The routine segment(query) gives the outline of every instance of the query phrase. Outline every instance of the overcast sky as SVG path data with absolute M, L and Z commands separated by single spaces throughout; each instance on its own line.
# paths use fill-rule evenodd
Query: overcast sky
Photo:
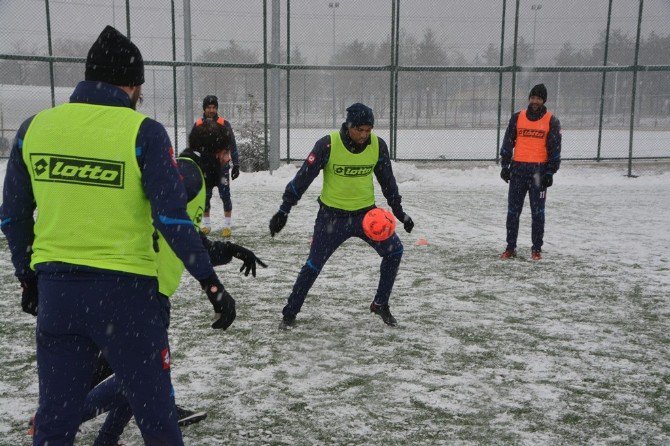
M 337 47 L 355 40 L 380 43 L 391 33 L 391 0 L 339 0 L 337 8 L 329 7 L 330 0 L 291 0 L 291 48 L 299 47 L 309 63 L 326 63 L 333 50 L 333 36 Z M 400 5 L 401 28 L 420 39 L 426 29 L 431 27 L 451 59 L 460 52 L 469 59 L 482 54 L 490 43 L 500 44 L 503 0 L 440 1 L 436 0 L 401 0 Z M 606 25 L 608 0 L 535 0 L 521 2 L 520 9 L 519 35 L 531 44 L 534 40 L 538 53 L 538 64 L 551 64 L 552 58 L 566 40 L 576 47 L 590 47 Z M 231 39 L 253 51 L 262 59 L 262 1 L 219 0 L 215 1 L 191 0 L 193 48 L 194 57 L 205 49 L 225 47 Z M 49 0 L 53 37 L 91 42 L 106 24 L 113 24 L 125 33 L 125 0 Z M 25 50 L 46 48 L 45 4 L 43 0 L 0 0 L 0 53 L 16 53 L 18 47 Z M 172 52 L 170 3 L 165 0 L 131 0 L 131 37 L 138 43 L 146 60 L 170 59 Z M 658 34 L 667 35 L 670 21 L 670 0 L 644 0 L 643 35 L 653 30 Z M 612 28 L 620 28 L 634 38 L 639 5 L 638 0 L 614 0 Z M 183 57 L 183 0 L 176 0 L 177 58 Z M 513 39 L 515 0 L 507 0 L 505 39 L 506 47 Z M 282 45 L 286 45 L 285 27 L 287 1 L 281 3 Z M 333 34 L 333 16 L 335 20 L 335 30 Z M 268 0 L 269 11 L 273 0 Z M 534 11 L 533 5 L 542 5 Z

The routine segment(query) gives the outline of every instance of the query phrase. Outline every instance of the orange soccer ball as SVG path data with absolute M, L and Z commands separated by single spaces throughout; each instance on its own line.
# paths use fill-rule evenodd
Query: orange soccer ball
M 365 214 L 362 224 L 364 232 L 369 238 L 375 241 L 383 241 L 394 235 L 396 224 L 394 215 L 390 212 L 382 208 L 373 208 Z

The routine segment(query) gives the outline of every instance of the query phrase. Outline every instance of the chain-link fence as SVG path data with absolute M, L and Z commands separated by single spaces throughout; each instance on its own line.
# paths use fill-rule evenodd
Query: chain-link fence
M 209 93 L 219 96 L 220 112 L 256 144 L 277 148 L 281 160 L 303 159 L 318 138 L 342 123 L 347 105 L 362 101 L 375 109 L 376 130 L 387 142 L 396 160 L 463 160 L 498 161 L 501 141 L 511 113 L 525 106 L 531 86 L 542 81 L 549 90 L 547 106 L 562 122 L 564 160 L 620 161 L 630 175 L 653 162 L 670 159 L 670 6 L 666 0 L 533 0 L 473 0 L 466 2 L 432 0 L 384 0 L 356 1 L 270 0 L 252 2 L 185 0 L 172 1 L 150 0 L 4 0 L 0 2 L 0 142 L 3 153 L 23 119 L 52 104 L 66 101 L 75 83 L 83 78 L 83 65 L 88 48 L 107 23 L 128 34 L 143 52 L 146 68 L 142 112 L 166 125 L 178 149 L 184 146 L 186 132 L 201 112 L 201 99 Z M 270 101 L 278 93 L 280 133 L 267 132 L 273 125 Z M 272 74 L 279 70 L 279 80 L 274 84 Z

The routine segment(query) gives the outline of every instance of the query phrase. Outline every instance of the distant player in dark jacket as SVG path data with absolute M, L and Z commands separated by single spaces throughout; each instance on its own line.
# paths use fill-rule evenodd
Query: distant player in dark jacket
M 415 223 L 403 210 L 386 143 L 373 132 L 374 119 L 373 110 L 359 102 L 347 108 L 347 117 L 339 131 L 335 131 L 319 140 L 295 176 L 286 187 L 280 209 L 272 218 L 269 225 L 272 236 L 280 232 L 285 225 L 291 208 L 296 205 L 313 180 L 324 170 L 324 183 L 319 200 L 320 208 L 316 219 L 309 257 L 300 272 L 283 312 L 283 318 L 280 328 L 288 328 L 295 324 L 296 315 L 300 311 L 307 294 L 331 254 L 350 237 L 359 237 L 373 247 L 382 258 L 379 285 L 369 310 L 381 317 L 386 324 L 394 326 L 398 323 L 390 312 L 389 299 L 403 253 L 403 245 L 395 232 L 389 239 L 378 242 L 371 239 L 363 232 L 362 222 L 365 214 L 375 207 L 375 201 L 372 175 L 376 177 L 395 217 L 402 222 L 406 231 L 410 233 Z
M 217 187 L 219 191 L 219 195 L 222 200 L 224 209 L 224 217 L 223 228 L 220 234 L 224 237 L 230 237 L 232 234 L 232 213 L 233 207 L 231 198 L 230 183 L 231 179 L 234 180 L 240 175 L 239 164 L 239 154 L 233 130 L 229 121 L 218 115 L 218 98 L 213 95 L 208 95 L 203 100 L 203 116 L 194 122 L 194 127 L 201 125 L 207 121 L 213 121 L 225 127 L 229 130 L 232 139 L 231 150 L 232 168 L 230 162 L 224 164 L 210 174 L 206 176 L 206 205 L 201 228 L 204 233 L 208 234 L 211 230 L 210 210 L 211 206 L 211 200 L 213 193 L 213 188 Z
M 509 184 L 507 222 L 507 247 L 501 255 L 501 259 L 515 258 L 520 217 L 526 194 L 529 193 L 532 221 L 532 240 L 531 259 L 541 260 L 545 220 L 545 205 L 547 190 L 553 183 L 553 176 L 560 168 L 562 140 L 560 122 L 544 105 L 547 99 L 547 91 L 544 84 L 537 84 L 530 90 L 528 109 L 515 113 L 510 119 L 501 150 L 501 178 Z

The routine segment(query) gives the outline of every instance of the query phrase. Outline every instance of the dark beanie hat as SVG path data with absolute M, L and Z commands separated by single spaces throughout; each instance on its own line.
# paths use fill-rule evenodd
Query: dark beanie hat
M 547 90 L 544 84 L 538 84 L 533 87 L 532 88 L 529 94 L 529 98 L 532 96 L 536 96 L 542 98 L 543 102 L 546 102 L 547 98 Z
M 203 99 L 203 103 L 202 105 L 203 111 L 207 106 L 211 105 L 215 105 L 218 109 L 218 99 L 216 96 L 212 95 L 208 95 Z
M 365 105 L 361 103 L 354 103 L 346 109 L 347 113 L 346 121 L 347 127 L 354 127 L 362 125 L 369 125 L 374 126 L 374 115 L 372 109 Z
M 119 86 L 136 86 L 144 84 L 144 67 L 142 55 L 135 44 L 113 27 L 106 26 L 88 52 L 85 69 L 85 80 L 90 81 L 100 81 Z

